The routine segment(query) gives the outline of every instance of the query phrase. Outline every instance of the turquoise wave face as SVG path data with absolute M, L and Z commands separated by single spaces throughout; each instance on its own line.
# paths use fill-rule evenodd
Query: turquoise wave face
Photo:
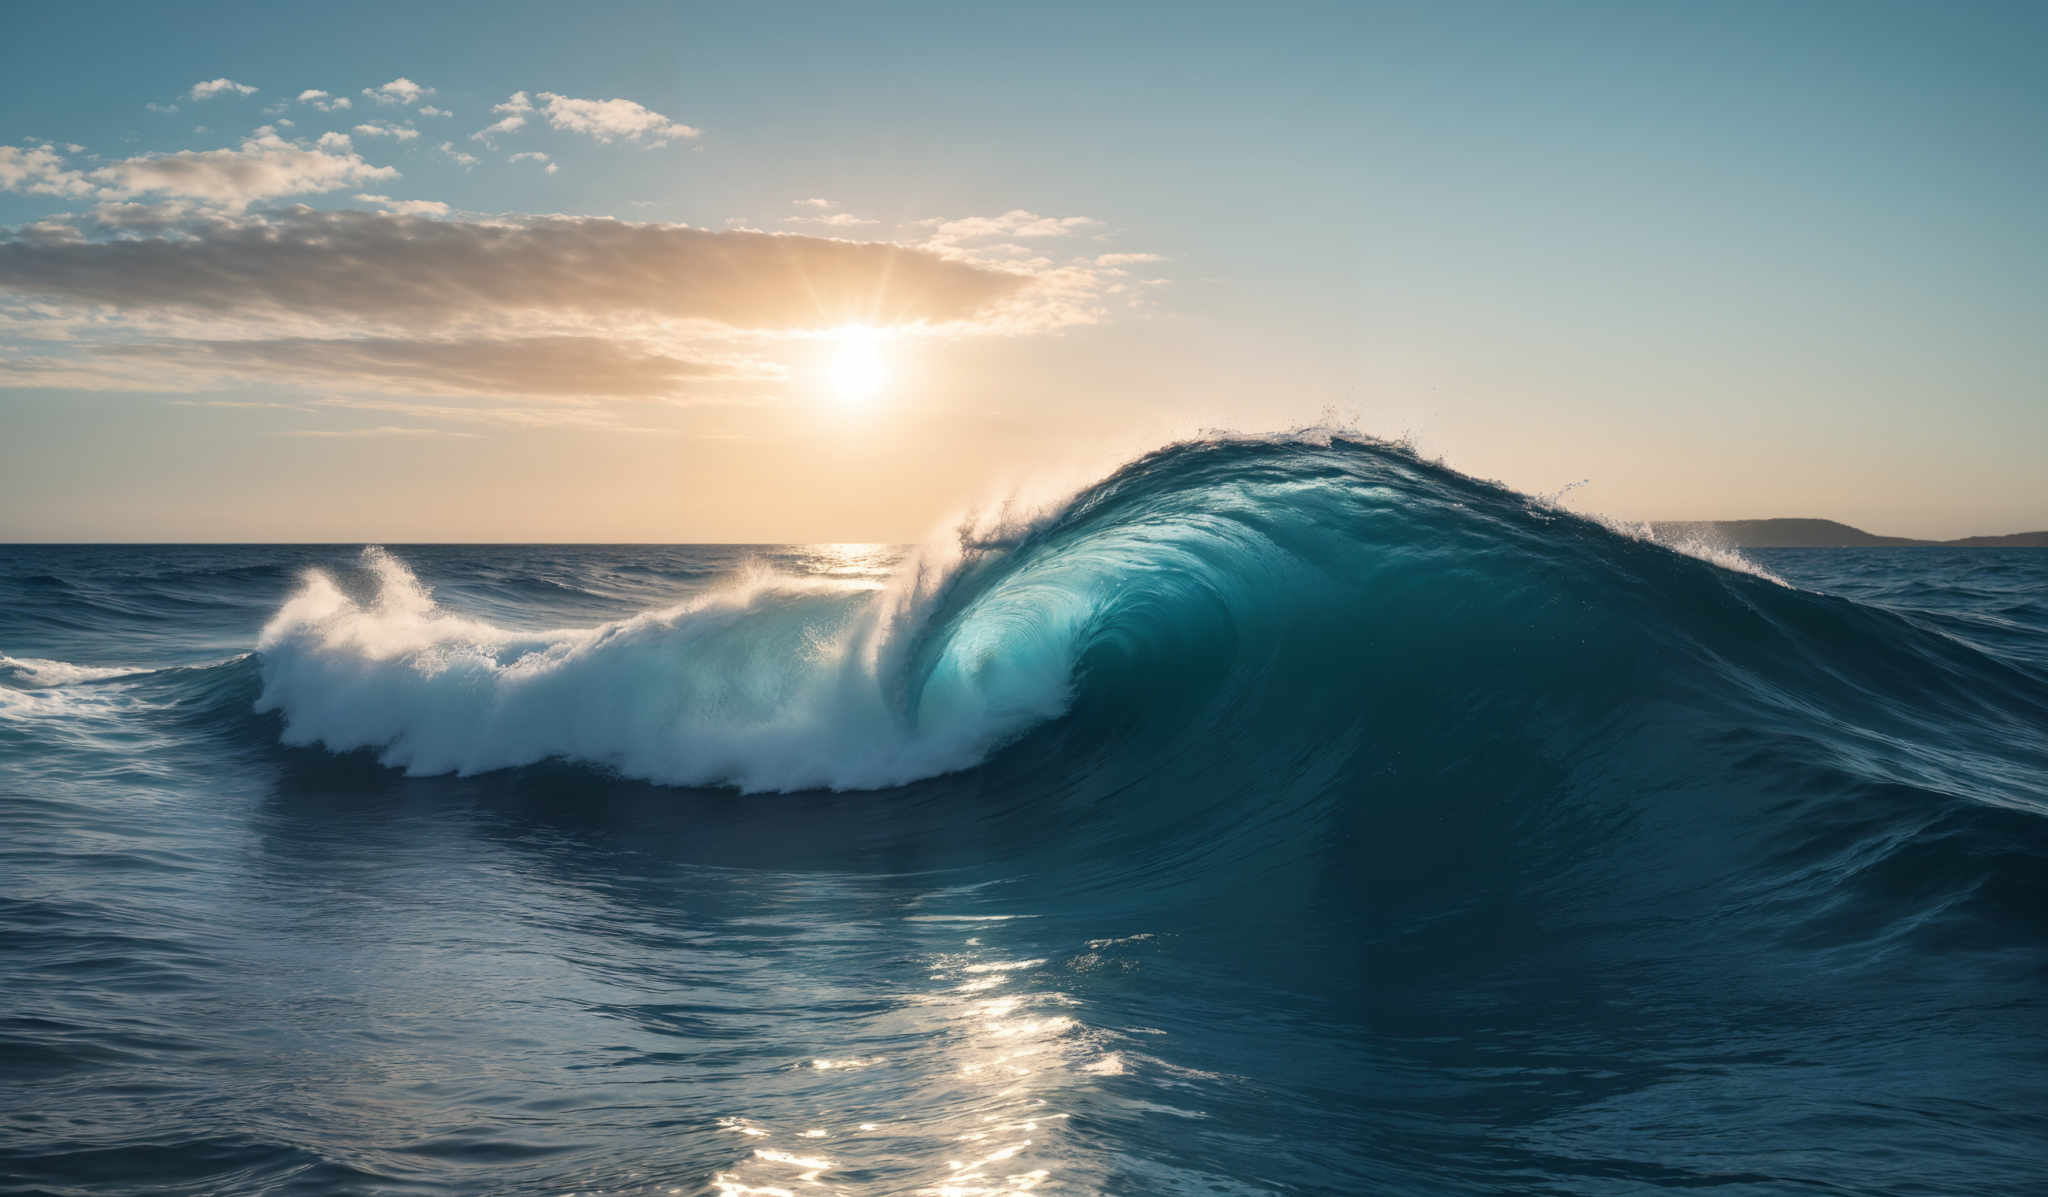
M 2048 554 L 1928 550 L 1690 556 L 1369 441 L 1317 436 L 1172 445 L 1056 503 L 917 552 L 849 547 L 14 549 L 0 570 L 0 1112 L 0 1177 L 25 1189 L 366 1191 L 969 1191 L 1414 1193 L 1876 1190 L 2019 1191 L 2046 1167 L 2048 1022 Z
M 947 721 L 971 695 L 1016 695 L 1035 715 L 1061 686 L 1070 707 L 1057 734 L 1066 745 L 1098 723 L 1210 755 L 1225 776 L 1243 738 L 1261 745 L 1299 741 L 1303 767 L 1371 768 L 1401 758 L 1454 758 L 1488 745 L 1526 759 L 1628 758 L 1619 727 L 1768 720 L 1779 733 L 1856 739 L 1873 777 L 1906 741 L 1923 781 L 1948 760 L 1959 789 L 1979 790 L 1991 757 L 2039 768 L 2038 727 L 2048 707 L 2039 672 L 1903 616 L 1790 586 L 1751 563 L 1699 560 L 1380 445 L 1334 439 L 1328 442 L 1217 442 L 1178 446 L 1141 459 L 995 546 L 974 547 L 940 585 L 906 641 L 905 706 L 917 723 Z M 2017 786 L 1997 788 L 1997 801 L 2027 807 L 2038 797 Z M 1961 716 L 1936 730 L 1927 716 L 1937 710 Z

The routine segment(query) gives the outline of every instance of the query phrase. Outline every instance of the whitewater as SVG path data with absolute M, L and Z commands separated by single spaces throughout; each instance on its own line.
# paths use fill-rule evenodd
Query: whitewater
M 1171 444 L 1050 502 L 963 524 L 921 546 L 4 546 L 0 569 L 0 1192 L 1279 1193 L 1993 1192 L 2037 1187 L 2048 1163 L 2048 551 L 1905 549 L 1728 552 L 1598 523 L 1369 438 L 1327 432 Z

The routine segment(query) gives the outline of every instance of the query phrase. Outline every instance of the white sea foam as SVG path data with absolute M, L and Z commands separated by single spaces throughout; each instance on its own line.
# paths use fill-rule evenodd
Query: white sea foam
M 0 721 L 35 722 L 68 728 L 80 735 L 121 720 L 142 705 L 129 685 L 85 685 L 140 674 L 147 670 L 85 666 L 52 659 L 0 657 Z
M 1659 545 L 1728 570 L 1748 574 L 1790 588 L 1790 583 L 1744 554 L 1736 547 L 1700 534 L 1678 537 L 1659 536 L 1654 526 L 1646 522 L 1633 522 L 1604 517 L 1594 517 L 1604 526 L 1622 536 Z
M 79 665 L 64 661 L 38 658 L 13 658 L 0 653 L 0 685 L 22 688 L 52 688 L 130 675 L 145 671 L 130 667 L 103 667 Z
M 1037 654 L 976 655 L 973 638 L 934 662 L 908 710 L 891 673 L 905 665 L 905 643 L 943 584 L 943 569 L 907 569 L 895 588 L 752 573 L 681 605 L 593 627 L 517 633 L 443 610 L 403 563 L 380 549 L 364 553 L 375 593 L 359 601 L 327 574 L 314 571 L 265 628 L 260 643 L 263 688 L 257 707 L 284 713 L 286 742 L 377 751 L 381 760 L 416 774 L 468 774 L 564 758 L 610 767 L 628 776 L 672 784 L 732 784 L 748 790 L 884 787 L 971 766 L 996 745 L 1064 708 L 1073 641 L 1048 640 Z

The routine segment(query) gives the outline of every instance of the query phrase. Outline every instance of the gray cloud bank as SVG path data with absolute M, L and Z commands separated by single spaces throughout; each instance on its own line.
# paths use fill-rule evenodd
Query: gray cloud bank
M 301 210 L 261 219 L 211 221 L 143 238 L 59 240 L 23 237 L 0 242 L 0 288 L 26 296 L 108 306 L 252 317 L 275 315 L 379 321 L 469 322 L 498 313 L 552 314 L 585 319 L 635 317 L 702 320 L 748 330 L 794 330 L 850 323 L 903 324 L 969 321 L 1015 295 L 1028 278 L 907 246 L 573 217 L 541 217 L 499 222 L 438 220 L 371 212 Z
M 0 234 L 0 295 L 14 295 L 13 321 L 0 303 L 0 324 L 50 350 L 34 357 L 0 348 L 0 385 L 166 390 L 203 389 L 236 382 L 407 395 L 523 396 L 559 402 L 676 397 L 711 385 L 773 383 L 784 368 L 734 347 L 753 338 L 828 329 L 844 324 L 965 326 L 996 313 L 1033 281 L 1027 276 L 909 246 L 573 217 L 459 220 L 386 212 L 296 210 L 246 218 L 170 205 L 107 204 L 96 214 Z

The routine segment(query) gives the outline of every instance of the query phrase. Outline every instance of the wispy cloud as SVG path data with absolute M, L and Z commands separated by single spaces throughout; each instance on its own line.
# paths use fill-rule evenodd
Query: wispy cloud
M 635 101 L 617 98 L 602 100 L 572 98 L 544 91 L 538 96 L 549 123 L 555 128 L 589 136 L 601 142 L 620 140 L 644 141 L 657 144 L 697 138 L 702 131 L 646 108 Z
M 195 101 L 203 101 L 225 94 L 247 95 L 254 94 L 258 89 L 253 86 L 243 84 L 224 77 L 194 84 L 189 90 L 188 99 Z
M 215 399 L 199 399 L 186 398 L 171 401 L 173 406 L 225 409 L 276 410 L 309 411 L 308 404 L 263 400 Z
M 358 136 L 373 137 L 387 137 L 402 141 L 411 141 L 420 135 L 414 127 L 396 125 L 386 122 L 366 122 L 354 126 L 352 132 Z
M 346 429 L 286 429 L 281 435 L 308 438 L 390 438 L 445 437 L 474 439 L 477 434 L 455 430 L 422 426 L 381 425 L 373 427 Z
M 515 92 L 505 101 L 493 106 L 492 113 L 501 117 L 496 122 L 472 134 L 471 138 L 489 144 L 494 136 L 517 131 L 523 129 L 534 109 L 529 96 L 524 90 Z
M 1029 276 L 1034 303 L 1013 313 L 1017 326 L 1026 329 L 1097 323 L 1109 318 L 1114 310 L 1144 310 L 1152 302 L 1128 280 L 1129 266 L 1165 260 L 1155 253 L 1125 252 L 1059 257 L 1056 242 L 1084 234 L 1102 236 L 1102 221 L 1084 216 L 1049 216 L 1023 209 L 1013 209 L 998 215 L 927 219 L 910 223 L 925 236 L 921 248 L 947 259 Z M 1138 285 L 1145 288 L 1160 286 L 1165 280 L 1144 279 Z
M 675 434 L 680 429 L 650 424 L 644 419 L 645 405 L 626 407 L 589 403 L 552 403 L 539 405 L 431 403 L 405 399 L 341 396 L 314 401 L 314 409 L 363 411 L 416 420 L 533 430 L 559 430 L 645 434 Z
M 836 201 L 815 197 L 794 201 L 795 205 L 805 210 L 799 214 L 783 218 L 785 223 L 811 224 L 834 228 L 846 228 L 880 224 L 878 220 L 860 217 L 848 212 L 839 210 Z
M 964 320 L 990 308 L 1025 287 L 1025 278 L 900 245 L 567 217 L 488 221 L 442 221 L 356 211 L 322 212 L 302 209 L 270 218 L 227 221 L 153 238 L 48 246 L 16 242 L 0 245 L 0 289 L 84 302 L 136 307 L 434 322 L 492 317 L 518 312 L 702 320 L 745 329 L 828 328 L 851 322 L 886 324 Z
M 600 142 L 632 141 L 655 145 L 698 138 L 702 132 L 628 99 L 591 99 L 570 97 L 551 92 L 538 93 L 537 100 L 521 89 L 491 109 L 501 119 L 471 135 L 475 139 L 489 141 L 492 137 L 525 129 L 529 119 L 537 115 L 555 129 L 588 136 Z
M 919 223 L 931 230 L 930 239 L 934 244 L 951 245 L 991 238 L 1052 238 L 1068 236 L 1100 223 L 1095 219 L 1082 216 L 1050 217 L 1017 208 L 998 216 L 927 220 Z
M 450 211 L 449 205 L 440 201 L 417 199 L 400 199 L 374 194 L 357 194 L 354 198 L 360 202 L 373 204 L 395 214 L 410 216 L 446 216 Z
M 675 395 L 690 383 L 709 381 L 762 381 L 776 376 L 761 365 L 740 361 L 690 360 L 647 349 L 631 342 L 592 336 L 558 336 L 508 339 L 412 339 L 396 337 L 349 339 L 284 338 L 246 341 L 200 341 L 124 346 L 107 350 L 108 357 L 215 379 L 246 379 L 398 393 L 562 398 L 649 398 Z
M 837 212 L 823 215 L 802 215 L 785 218 L 785 223 L 804 223 L 836 228 L 847 228 L 880 224 L 878 220 L 870 218 L 863 218 L 847 212 Z
M 423 86 L 402 76 L 376 87 L 362 89 L 361 94 L 381 104 L 406 105 L 415 104 L 424 98 L 435 94 L 435 89 Z
M 324 90 L 314 89 L 306 89 L 297 96 L 298 102 L 309 105 L 321 111 L 328 112 L 351 109 L 352 101 L 346 96 L 333 96 Z
M 346 147 L 312 146 L 287 141 L 272 131 L 260 131 L 236 148 L 141 155 L 91 170 L 87 177 L 109 198 L 153 193 L 194 198 L 237 209 L 257 200 L 337 190 L 355 184 L 398 177 L 394 168 L 371 165 Z

